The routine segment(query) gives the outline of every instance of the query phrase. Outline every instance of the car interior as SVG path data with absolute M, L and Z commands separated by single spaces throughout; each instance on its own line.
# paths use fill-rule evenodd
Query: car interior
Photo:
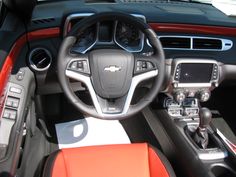
M 236 177 L 236 124 L 234 98 L 236 99 L 236 22 L 236 14 L 227 14 L 210 2 L 202 0 L 0 0 L 0 170 L 0 177 L 139 177 Z

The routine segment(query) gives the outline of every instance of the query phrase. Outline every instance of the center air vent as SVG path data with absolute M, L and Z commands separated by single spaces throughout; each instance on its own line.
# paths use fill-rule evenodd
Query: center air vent
M 221 51 L 222 47 L 222 41 L 218 39 L 214 39 L 200 38 L 193 38 L 193 49 L 218 49 L 218 50 L 220 49 Z
M 178 37 L 160 37 L 160 40 L 164 48 L 173 48 L 188 49 L 191 47 L 191 40 L 190 38 Z
M 161 42 L 164 49 L 181 50 L 194 50 L 213 51 L 225 51 L 231 49 L 233 45 L 233 43 L 231 40 L 219 38 L 206 37 L 194 36 L 159 36 L 159 38 Z
M 52 59 L 51 53 L 46 49 L 44 48 L 37 48 L 33 49 L 30 53 L 29 58 L 30 67 L 35 70 L 38 71 L 44 71 L 48 69 L 50 67 Z

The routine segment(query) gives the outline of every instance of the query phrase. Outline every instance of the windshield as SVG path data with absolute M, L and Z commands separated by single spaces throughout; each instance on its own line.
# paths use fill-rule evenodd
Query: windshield
M 162 1 L 167 2 L 179 1 L 184 2 L 192 2 L 207 3 L 211 3 L 212 0 L 155 0 L 154 1 L 159 2 L 157 1 L 164 2 Z M 37 0 L 40 1 L 64 1 L 62 0 Z M 149 0 L 151 1 L 149 2 L 154 2 L 152 1 L 154 0 Z M 70 1 L 68 0 L 63 0 L 66 1 Z M 98 3 L 100 0 L 97 0 Z

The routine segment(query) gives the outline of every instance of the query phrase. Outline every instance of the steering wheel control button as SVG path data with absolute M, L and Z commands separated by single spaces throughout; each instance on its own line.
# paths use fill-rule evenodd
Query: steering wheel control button
M 153 69 L 154 67 L 152 63 L 151 62 L 147 62 L 147 69 L 150 70 L 148 69 Z
M 142 64 L 142 69 L 145 69 L 143 70 L 147 69 L 147 62 L 143 61 Z
M 87 61 L 83 61 L 83 68 L 85 73 L 89 73 L 89 69 L 88 62 Z
M 75 69 L 76 71 L 77 67 L 77 62 L 72 62 L 70 67 L 71 69 Z
M 80 61 L 76 60 L 78 61 L 74 61 L 69 64 L 69 69 L 71 69 L 71 70 L 86 74 L 90 74 L 89 70 L 88 61 L 84 60 L 78 60 Z
M 141 73 L 152 70 L 153 68 L 154 70 L 154 66 L 151 62 L 147 61 L 144 61 L 138 60 L 136 63 L 135 72 L 137 73 Z
M 136 72 L 140 72 L 142 69 L 142 61 L 137 61 L 136 66 Z
M 142 61 L 137 61 L 137 67 L 141 67 L 142 65 Z
M 79 61 L 78 60 L 77 65 L 79 71 L 83 71 L 84 67 L 83 66 L 83 61 Z

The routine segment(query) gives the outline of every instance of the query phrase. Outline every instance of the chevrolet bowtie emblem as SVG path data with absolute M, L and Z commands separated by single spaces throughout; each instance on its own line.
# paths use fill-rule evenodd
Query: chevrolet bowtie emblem
M 121 67 L 115 66 L 107 66 L 109 67 L 105 67 L 104 70 L 104 71 L 111 72 L 116 72 L 121 70 Z

